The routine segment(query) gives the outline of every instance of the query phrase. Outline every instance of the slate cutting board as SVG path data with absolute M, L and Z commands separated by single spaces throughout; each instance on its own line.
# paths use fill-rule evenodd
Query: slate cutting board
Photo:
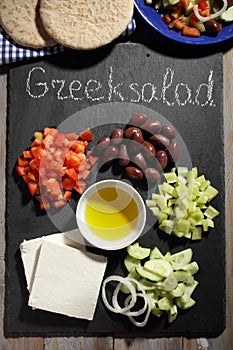
M 222 54 L 216 54 L 204 58 L 182 59 L 167 56 L 141 45 L 131 44 L 121 44 L 114 47 L 110 46 L 95 52 L 77 53 L 69 52 L 41 61 L 11 69 L 8 81 L 7 173 L 7 189 L 6 230 L 7 234 L 6 271 L 5 329 L 7 335 L 91 335 L 146 336 L 150 337 L 183 335 L 188 336 L 215 336 L 221 333 L 225 326 L 225 213 L 223 123 L 223 95 Z M 111 115 L 111 109 L 100 117 L 99 112 L 104 104 L 108 107 L 112 102 L 131 107 L 124 107 L 125 115 L 119 116 L 119 122 L 128 121 L 127 111 L 148 109 L 149 113 L 159 113 L 174 125 L 186 145 L 187 151 L 193 164 L 220 190 L 219 194 L 212 203 L 222 213 L 216 220 L 216 226 L 199 242 L 190 242 L 159 234 L 151 228 L 141 239 L 141 244 L 151 247 L 156 245 L 165 253 L 169 250 L 173 252 L 189 247 L 193 248 L 194 258 L 201 268 L 196 277 L 200 284 L 193 294 L 198 303 L 191 309 L 181 313 L 175 322 L 170 325 L 166 324 L 166 317 L 159 319 L 152 317 L 146 327 L 137 330 L 125 317 L 108 312 L 99 300 L 94 320 L 90 322 L 38 310 L 34 311 L 27 306 L 28 295 L 24 273 L 19 251 L 19 245 L 21 241 L 57 232 L 56 217 L 52 219 L 35 209 L 35 204 L 27 194 L 14 169 L 18 157 L 29 145 L 34 131 L 49 126 L 57 126 L 75 115 L 75 122 L 71 125 L 79 131 L 88 126 L 92 127 L 101 124 L 103 117 L 107 125 L 94 128 L 95 139 L 111 127 L 111 121 L 115 122 L 117 117 Z M 106 253 L 109 259 L 106 275 L 114 273 L 121 274 L 126 273 L 121 263 L 125 255 L 125 250 Z M 71 220 L 64 229 L 71 229 L 75 223 Z M 86 107 L 90 107 L 87 113 L 82 112 Z

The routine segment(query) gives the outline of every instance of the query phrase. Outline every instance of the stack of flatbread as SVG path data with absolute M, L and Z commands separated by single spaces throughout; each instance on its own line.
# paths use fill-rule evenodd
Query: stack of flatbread
M 97 48 L 108 44 L 122 34 L 132 18 L 134 5 L 132 0 L 94 0 L 90 1 L 84 0 L 0 0 L 0 23 L 8 35 L 18 44 L 22 46 L 38 49 L 54 46 L 58 43 L 67 47 L 80 50 L 88 50 Z

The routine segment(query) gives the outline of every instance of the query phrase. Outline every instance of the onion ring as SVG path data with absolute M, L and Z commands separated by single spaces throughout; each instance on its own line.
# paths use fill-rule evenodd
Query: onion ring
M 121 309 L 120 305 L 119 305 L 117 300 L 118 294 L 120 290 L 121 286 L 121 283 L 119 283 L 115 289 L 113 295 L 112 299 L 112 303 L 115 309 Z M 135 311 L 129 311 L 122 313 L 128 316 L 136 316 L 140 315 L 144 313 L 147 307 L 146 302 L 143 307 L 139 310 Z M 129 305 L 125 304 L 126 307 L 129 307 L 127 306 Z M 132 295 L 133 294 L 128 295 L 131 297 Z M 136 289 L 135 291 L 135 292 L 137 296 Z M 130 310 L 132 308 L 131 306 Z M 137 299 L 136 300 L 137 302 Z M 135 303 L 136 305 L 136 302 Z
M 197 4 L 193 6 L 193 10 L 195 14 L 195 15 L 199 21 L 203 22 L 207 22 L 206 21 L 214 19 L 218 17 L 226 10 L 228 6 L 228 2 L 227 0 L 223 0 L 223 6 L 220 10 L 215 13 L 210 15 L 211 16 L 205 17 L 204 17 L 200 15 L 198 10 L 198 6 Z
M 129 317 L 129 319 L 135 326 L 142 327 L 147 323 L 151 310 L 151 303 L 146 293 L 144 286 L 140 282 L 133 278 L 127 277 L 126 278 L 119 276 L 114 275 L 106 278 L 103 283 L 102 288 L 102 298 L 105 305 L 109 310 L 115 313 L 119 313 Z M 128 288 L 130 293 L 125 300 L 124 303 L 125 306 L 123 308 L 119 305 L 118 300 L 118 296 L 122 283 Z M 113 292 L 112 301 L 112 307 L 107 299 L 106 292 L 106 284 L 112 281 L 117 281 L 118 283 L 116 287 Z M 138 297 L 144 298 L 144 304 L 142 308 L 136 311 L 130 311 L 135 305 Z M 138 322 L 133 318 L 142 315 L 147 310 L 145 318 L 142 322 Z M 136 288 L 141 291 L 139 294 L 136 290 Z M 133 285 L 135 283 L 136 287 Z
M 103 283 L 102 290 L 102 298 L 105 305 L 109 310 L 115 313 L 117 313 L 126 314 L 135 304 L 137 299 L 136 296 L 136 292 L 135 287 L 127 280 L 128 279 L 120 276 L 114 275 L 106 278 Z M 107 299 L 106 292 L 106 284 L 110 282 L 111 281 L 115 281 L 119 282 L 119 283 L 116 288 L 117 288 L 119 284 L 123 284 L 126 285 L 130 292 L 132 296 L 131 301 L 128 305 L 123 308 L 120 307 L 118 303 L 118 307 L 112 307 L 109 303 Z
M 128 316 L 130 321 L 136 326 L 139 327 L 144 327 L 148 321 L 151 311 L 151 303 L 148 297 L 144 297 L 143 293 L 137 293 L 137 296 L 142 297 L 143 297 L 145 301 L 145 305 L 146 305 L 148 309 L 146 314 L 144 320 L 140 322 L 136 321 L 132 316 Z M 126 303 L 126 301 L 130 302 L 131 295 L 129 295 L 125 301 Z M 139 314 L 138 314 L 134 316 L 139 316 Z

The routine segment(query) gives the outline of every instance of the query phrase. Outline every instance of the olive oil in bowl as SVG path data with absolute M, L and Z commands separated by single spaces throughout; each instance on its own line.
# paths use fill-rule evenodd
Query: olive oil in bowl
M 114 250 L 121 249 L 129 245 L 137 239 L 143 231 L 146 220 L 146 210 L 144 201 L 138 192 L 129 184 L 123 181 L 110 179 L 97 182 L 89 187 L 82 195 L 78 203 L 76 211 L 76 218 L 78 227 L 87 244 L 93 245 L 99 248 L 109 250 Z
M 115 240 L 122 239 L 135 229 L 138 217 L 138 208 L 136 202 L 128 193 L 121 189 L 113 187 L 106 187 L 95 192 L 89 197 L 85 211 L 85 216 L 86 222 L 93 233 L 101 239 L 110 240 Z

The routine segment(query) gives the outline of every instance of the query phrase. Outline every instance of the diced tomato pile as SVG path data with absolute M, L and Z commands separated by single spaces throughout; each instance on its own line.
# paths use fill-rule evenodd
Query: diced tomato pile
M 97 157 L 92 156 L 90 151 L 87 151 L 88 142 L 92 140 L 92 133 L 89 128 L 81 132 L 79 136 L 74 132 L 66 134 L 60 133 L 57 129 L 45 127 L 43 132 L 37 130 L 34 134 L 33 141 L 29 150 L 24 150 L 22 156 L 18 158 L 18 163 L 15 168 L 18 174 L 25 182 L 31 195 L 35 197 L 40 203 L 41 210 L 47 210 L 52 206 L 56 208 L 63 206 L 70 200 L 73 190 L 80 194 L 82 194 L 86 188 L 86 180 L 89 176 L 91 167 L 96 163 Z

